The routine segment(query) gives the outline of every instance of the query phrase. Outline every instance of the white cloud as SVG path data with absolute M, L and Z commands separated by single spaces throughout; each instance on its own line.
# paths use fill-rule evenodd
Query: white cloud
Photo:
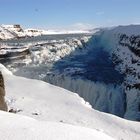
M 95 28 L 97 26 L 87 23 L 77 22 L 79 23 L 76 23 L 64 26 L 55 27 L 51 27 L 48 29 L 57 30 L 62 30 L 60 31 L 65 30 L 63 31 L 67 30 L 69 31 L 70 30 L 87 30 Z
M 96 15 L 104 15 L 106 13 L 103 11 L 100 11 L 96 12 Z
M 80 23 L 76 23 L 70 26 L 71 29 L 82 30 L 91 29 L 95 28 L 93 27 L 95 26 L 87 23 L 82 23 L 78 22 Z
M 110 24 L 114 22 L 113 19 L 107 19 L 107 23 L 111 23 Z

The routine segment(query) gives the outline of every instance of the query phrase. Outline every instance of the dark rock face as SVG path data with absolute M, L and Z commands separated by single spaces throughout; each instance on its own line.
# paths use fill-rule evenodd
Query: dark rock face
M 140 68 L 139 64 L 140 60 L 140 35 L 136 36 L 133 35 L 129 36 L 125 35 L 127 34 L 122 34 L 121 36 L 120 34 L 119 45 L 119 49 L 121 49 L 115 52 L 118 53 L 120 51 L 125 49 L 125 50 L 122 55 L 123 55 L 122 59 L 119 55 L 117 56 L 116 54 L 116 59 L 113 59 L 116 64 L 117 61 L 117 65 L 122 65 L 122 64 L 126 66 L 122 69 L 124 70 L 119 70 L 123 73 L 125 73 L 125 84 L 126 88 L 130 90 L 130 89 L 134 88 L 140 90 L 140 76 L 139 78 L 140 73 L 139 68 Z M 129 78 L 128 77 L 128 76 L 132 78 L 131 79 Z
M 5 96 L 5 90 L 4 79 L 2 74 L 0 71 L 0 110 L 7 111 L 8 110 L 7 105 L 4 98 Z
M 125 118 L 132 119 L 130 120 L 135 120 L 139 121 L 140 119 L 140 112 L 139 108 L 140 102 L 140 65 L 139 66 L 140 58 L 140 35 L 133 35 L 129 36 L 125 34 L 121 34 L 123 35 L 120 35 L 119 43 L 118 47 L 119 45 L 120 50 L 125 50 L 122 57 L 118 57 L 120 56 L 118 55 L 116 60 L 122 59 L 121 60 L 123 61 L 117 64 L 124 67 L 122 69 L 120 66 L 120 71 L 125 74 L 124 86 L 125 88 L 127 103 L 127 110 L 125 114 Z M 118 51 L 117 51 L 116 54 L 120 52 Z

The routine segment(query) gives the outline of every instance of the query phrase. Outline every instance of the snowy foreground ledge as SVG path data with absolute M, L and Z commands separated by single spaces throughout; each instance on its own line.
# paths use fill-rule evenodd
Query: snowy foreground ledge
M 100 139 L 109 140 L 113 140 L 113 139 L 102 132 L 95 130 L 87 128 L 79 127 L 66 124 L 62 123 L 47 122 L 43 122 L 35 120 L 31 118 L 26 117 L 12 114 L 8 113 L 0 112 L 0 119 L 1 123 L 0 128 L 0 136 L 1 140 L 9 140 L 7 139 L 14 140 L 94 140 L 102 140 Z
M 140 140 L 140 123 L 125 120 L 112 115 L 100 112 L 93 109 L 86 105 L 82 98 L 81 98 L 76 94 L 55 86 L 49 84 L 38 80 L 33 80 L 15 76 L 10 72 L 2 65 L 0 65 L 0 69 L 4 75 L 7 97 L 6 97 L 8 104 L 10 110 L 12 108 L 20 111 L 18 112 L 21 116 L 12 114 L 8 113 L 0 112 L 0 138 L 3 140 L 17 140 L 21 139 L 32 140 L 54 140 L 58 139 L 65 140 L 69 139 L 74 140 L 88 140 L 92 139 L 97 140 L 107 140 L 112 139 L 108 136 L 110 136 L 114 139 L 123 140 Z M 25 118 L 23 115 L 30 116 Z M 86 126 L 88 128 L 82 128 Z

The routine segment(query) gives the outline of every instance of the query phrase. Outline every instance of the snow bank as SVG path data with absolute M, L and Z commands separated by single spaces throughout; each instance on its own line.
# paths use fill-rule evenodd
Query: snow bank
M 53 140 L 57 139 L 64 140 L 70 139 L 73 140 L 73 139 L 78 140 L 83 140 L 88 139 L 88 140 L 92 139 L 99 140 L 103 138 L 104 138 L 107 140 L 112 140 L 114 139 L 105 134 L 101 131 L 98 130 L 81 127 L 74 126 L 63 123 L 47 122 L 43 122 L 37 121 L 33 119 L 27 117 L 15 115 L 13 114 L 7 113 L 0 111 L 0 123 L 1 121 L 0 130 L 0 135 L 1 139 L 6 140 L 8 140 L 10 136 L 10 140 L 22 139 L 25 140 L 25 139 L 32 140 L 36 140 L 34 139 L 40 140 L 44 139 Z M 1 70 L 5 77 L 7 77 L 7 74 L 11 74 L 1 63 L 0 67 L 0 71 Z M 26 84 L 22 82 L 23 86 L 26 86 Z M 11 104 L 12 103 L 13 97 L 11 100 Z M 36 104 L 38 107 L 39 103 L 38 105 L 36 101 Z M 28 102 L 26 99 L 26 103 Z M 14 84 L 16 84 L 15 81 Z M 28 90 L 30 90 L 29 87 Z M 25 108 L 25 103 L 24 106 Z
M 46 122 L 41 121 L 37 121 L 31 118 L 26 117 L 12 114 L 3 112 L 0 111 L 0 136 L 1 140 L 9 140 L 26 140 L 24 139 L 31 140 L 41 140 L 45 139 L 50 140 L 91 140 L 99 140 L 103 139 L 108 140 L 113 140 L 113 139 L 102 132 L 97 130 L 81 127 L 74 126 L 62 123 Z

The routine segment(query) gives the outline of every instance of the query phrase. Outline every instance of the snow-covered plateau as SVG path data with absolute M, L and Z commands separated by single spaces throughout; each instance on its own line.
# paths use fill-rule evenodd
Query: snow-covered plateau
M 48 121 L 66 123 L 73 125 L 85 127 L 101 131 L 114 138 L 114 139 L 127 140 L 140 139 L 140 124 L 136 121 L 140 121 L 140 25 L 130 25 L 128 26 L 120 26 L 112 28 L 107 28 L 99 30 L 91 35 L 84 34 L 80 35 L 54 35 L 45 37 L 41 36 L 38 40 L 32 38 L 30 41 L 28 39 L 21 42 L 1 42 L 2 49 L 6 52 L 6 50 L 13 52 L 12 48 L 21 49 L 28 48 L 29 52 L 30 53 L 24 54 L 24 58 L 15 57 L 16 59 L 10 58 L 5 61 L 1 61 L 14 75 L 5 76 L 7 96 L 6 98 L 10 109 L 15 110 L 16 113 L 32 117 L 41 121 Z M 27 78 L 31 78 L 33 80 L 25 79 Z M 25 77 L 26 78 L 17 77 L 19 76 Z M 59 87 L 63 87 L 65 89 L 59 88 Z M 2 65 L 1 68 L 5 69 Z M 56 87 L 52 85 L 60 86 Z

